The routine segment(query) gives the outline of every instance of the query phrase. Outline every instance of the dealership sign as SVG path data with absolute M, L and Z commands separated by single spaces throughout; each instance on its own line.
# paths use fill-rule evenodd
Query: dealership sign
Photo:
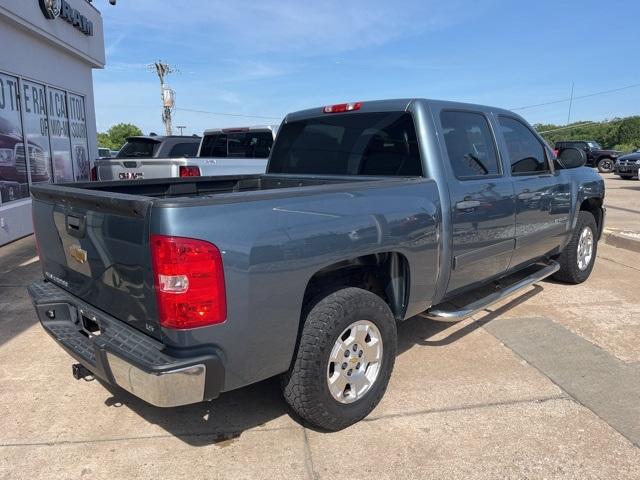
M 45 17 L 49 19 L 53 19 L 60 18 L 66 21 L 86 35 L 91 36 L 93 35 L 93 23 L 84 16 L 77 10 L 71 7 L 71 5 L 65 0 L 39 0 L 40 7 Z

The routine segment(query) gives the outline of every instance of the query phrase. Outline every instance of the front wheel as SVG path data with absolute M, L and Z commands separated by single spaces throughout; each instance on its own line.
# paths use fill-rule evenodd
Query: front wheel
M 357 288 L 345 288 L 329 295 L 316 304 L 310 311 L 305 320 L 297 352 L 290 371 L 282 377 L 283 394 L 286 400 L 295 412 L 308 422 L 325 430 L 336 431 L 354 424 L 369 414 L 380 401 L 386 390 L 395 361 L 397 338 L 395 319 L 387 304 L 378 296 L 368 291 Z
M 552 277 L 558 280 L 568 283 L 577 284 L 584 282 L 590 275 L 593 268 L 597 252 L 597 225 L 594 217 L 590 212 L 584 211 L 580 211 L 578 217 L 577 223 L 570 241 L 562 252 L 558 260 L 560 265 L 560 270 Z
M 613 172 L 615 166 L 614 161 L 610 158 L 603 158 L 598 161 L 597 166 L 599 172 L 602 173 L 609 173 Z

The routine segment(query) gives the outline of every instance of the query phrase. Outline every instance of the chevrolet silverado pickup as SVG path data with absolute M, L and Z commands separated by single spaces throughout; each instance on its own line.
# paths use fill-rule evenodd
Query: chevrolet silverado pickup
M 598 173 L 584 166 L 584 151 L 567 148 L 558 159 L 525 120 L 510 111 L 475 105 L 420 99 L 405 99 L 340 104 L 291 113 L 283 120 L 264 174 L 32 186 L 34 224 L 44 278 L 28 288 L 39 319 L 46 332 L 76 360 L 73 371 L 76 379 L 91 375 L 118 386 L 156 406 L 168 407 L 210 400 L 223 393 L 279 374 L 285 400 L 305 421 L 327 430 L 339 430 L 361 420 L 377 405 L 387 388 L 397 349 L 396 323 L 420 314 L 427 321 L 458 321 L 548 276 L 572 285 L 585 281 L 591 273 L 604 220 L 604 184 Z

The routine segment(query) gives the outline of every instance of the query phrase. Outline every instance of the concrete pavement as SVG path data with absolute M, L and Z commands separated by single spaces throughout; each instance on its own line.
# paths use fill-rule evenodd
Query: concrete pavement
M 332 478 L 343 476 L 366 478 L 640 478 L 640 451 L 635 430 L 640 422 L 633 409 L 613 408 L 595 392 L 583 393 L 591 383 L 616 385 L 624 407 L 640 404 L 632 392 L 640 387 L 637 375 L 615 378 L 616 368 L 636 372 L 639 364 L 640 314 L 634 286 L 640 284 L 640 273 L 634 253 L 603 245 L 591 280 L 577 287 L 545 282 L 473 319 L 454 325 L 432 323 L 417 317 L 399 325 L 400 352 L 387 394 L 378 408 L 366 420 L 342 432 L 327 434 L 306 428 L 290 415 L 280 396 L 275 378 L 226 395 L 211 403 L 165 410 L 152 407 L 115 388 L 108 388 L 97 382 L 74 381 L 70 373 L 71 359 L 38 326 L 23 287 L 40 275 L 31 237 L 12 244 L 0 257 L 0 410 L 0 479 L 237 478 Z M 560 353 L 574 351 L 573 344 L 586 348 L 585 363 L 599 356 L 615 368 L 598 370 L 597 379 L 592 369 L 565 369 L 560 375 L 548 366 L 562 361 Z M 534 348 L 536 328 L 545 335 L 556 332 L 567 349 Z
M 624 180 L 613 174 L 604 174 L 606 192 L 605 195 L 605 204 L 607 208 L 607 227 L 615 230 L 640 232 L 640 181 L 636 180 Z

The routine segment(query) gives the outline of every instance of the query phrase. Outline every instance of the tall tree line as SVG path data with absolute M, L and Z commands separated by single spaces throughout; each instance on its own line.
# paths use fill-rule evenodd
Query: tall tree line
M 568 125 L 540 124 L 533 125 L 552 146 L 556 141 L 569 140 L 594 140 L 601 144 L 603 148 L 620 150 L 626 152 L 634 151 L 640 148 L 640 116 L 630 116 L 632 117 L 617 118 L 603 122 L 597 122 L 581 125 L 584 121 L 575 122 Z

